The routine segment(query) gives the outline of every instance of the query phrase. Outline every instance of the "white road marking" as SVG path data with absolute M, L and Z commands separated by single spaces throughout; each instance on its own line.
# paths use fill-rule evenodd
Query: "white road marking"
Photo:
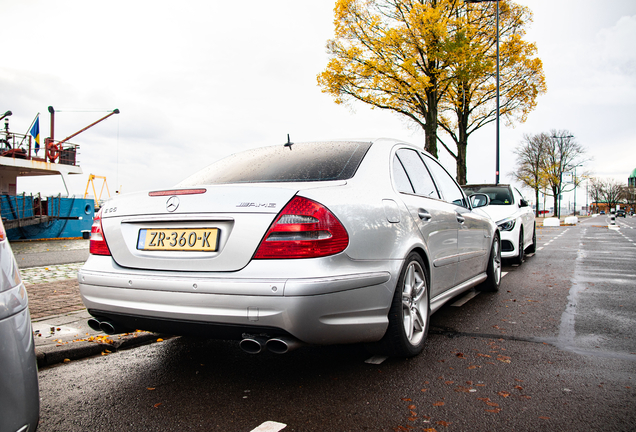
M 288 425 L 272 421 L 267 421 L 251 431 L 252 432 L 277 432 L 285 428 Z
M 470 290 L 472 291 L 469 291 L 455 302 L 451 304 L 451 306 L 456 307 L 460 307 L 462 306 L 473 298 L 477 296 L 481 292 L 474 290 Z M 502 276 L 503 278 L 503 274 L 502 272 Z
M 377 355 L 365 360 L 365 363 L 378 365 L 383 363 L 388 357 L 386 356 Z

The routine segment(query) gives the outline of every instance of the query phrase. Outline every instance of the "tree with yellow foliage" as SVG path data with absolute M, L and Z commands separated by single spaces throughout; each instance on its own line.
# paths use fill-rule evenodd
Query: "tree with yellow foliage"
M 317 78 L 324 92 L 331 94 L 339 104 L 357 100 L 378 108 L 390 110 L 405 116 L 425 130 L 425 150 L 437 157 L 438 125 L 451 135 L 458 148 L 456 154 L 442 141 L 442 145 L 457 159 L 459 183 L 465 183 L 466 148 L 468 137 L 474 130 L 494 120 L 494 52 L 496 31 L 488 5 L 466 5 L 463 0 L 337 0 L 335 8 L 335 37 L 326 44 L 331 58 L 325 70 Z M 502 77 L 515 79 L 501 84 L 502 95 L 506 91 L 503 113 L 510 119 L 521 113 L 521 121 L 534 104 L 535 95 L 545 91 L 540 61 L 533 66 L 539 69 L 541 78 L 534 97 L 519 91 L 524 85 L 524 70 L 512 66 L 534 54 L 531 48 L 519 51 L 518 43 L 506 45 L 503 38 L 520 40 L 521 28 L 526 21 L 518 20 L 502 27 L 502 56 L 510 55 L 500 73 Z M 515 104 L 514 98 L 524 94 L 525 102 Z M 508 1 L 501 0 L 503 11 L 507 10 Z M 515 91 L 508 91 L 506 85 L 514 87 Z
M 451 83 L 441 102 L 439 124 L 452 139 L 456 147 L 455 152 L 440 139 L 443 146 L 455 159 L 457 164 L 457 179 L 460 184 L 466 184 L 466 156 L 469 135 L 497 118 L 496 99 L 496 4 L 489 2 L 465 5 L 461 28 L 456 34 L 456 48 L 453 52 L 454 58 L 450 63 Z M 546 87 L 541 60 L 536 57 L 536 45 L 522 40 L 525 33 L 524 27 L 531 21 L 532 16 L 529 9 L 504 0 L 500 0 L 499 23 L 500 53 L 500 116 L 511 126 L 515 121 L 524 122 L 528 114 L 536 105 L 537 96 L 546 92 Z

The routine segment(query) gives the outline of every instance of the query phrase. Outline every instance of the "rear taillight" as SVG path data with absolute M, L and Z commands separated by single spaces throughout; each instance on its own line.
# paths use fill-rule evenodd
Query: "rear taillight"
M 90 241 L 90 245 L 89 250 L 91 254 L 98 255 L 111 255 L 109 248 L 103 235 L 102 222 L 101 224 L 102 214 L 102 209 L 95 215 L 91 230 Z
M 302 197 L 295 197 L 286 205 L 270 228 L 253 257 L 257 259 L 279 259 L 323 257 L 341 252 L 347 247 L 349 239 L 346 231 L 340 222 L 327 208 L 316 202 Z
M 0 242 L 5 240 L 6 236 L 6 232 L 2 223 L 1 218 L 0 219 Z

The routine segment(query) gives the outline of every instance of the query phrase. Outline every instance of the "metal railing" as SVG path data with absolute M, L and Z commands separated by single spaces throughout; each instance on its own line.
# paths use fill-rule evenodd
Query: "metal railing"
M 79 145 L 66 142 L 60 145 L 57 141 L 50 141 L 45 145 L 38 145 L 31 135 L 20 134 L 4 131 L 0 131 L 0 156 L 18 159 L 32 160 L 77 166 L 77 152 Z

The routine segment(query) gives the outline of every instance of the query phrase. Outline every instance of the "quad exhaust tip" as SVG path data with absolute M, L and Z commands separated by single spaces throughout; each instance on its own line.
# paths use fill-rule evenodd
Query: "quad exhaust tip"
M 104 320 L 103 321 L 93 317 L 93 318 L 88 319 L 87 323 L 90 328 L 95 331 L 100 331 L 110 335 L 118 334 L 123 333 L 129 331 L 129 329 L 118 324 L 112 321 Z
M 242 350 L 250 354 L 258 354 L 267 350 L 276 354 L 285 354 L 301 346 L 301 342 L 293 338 L 287 337 L 281 337 L 269 338 L 262 336 L 248 336 L 243 338 L 239 344 L 239 345 Z

